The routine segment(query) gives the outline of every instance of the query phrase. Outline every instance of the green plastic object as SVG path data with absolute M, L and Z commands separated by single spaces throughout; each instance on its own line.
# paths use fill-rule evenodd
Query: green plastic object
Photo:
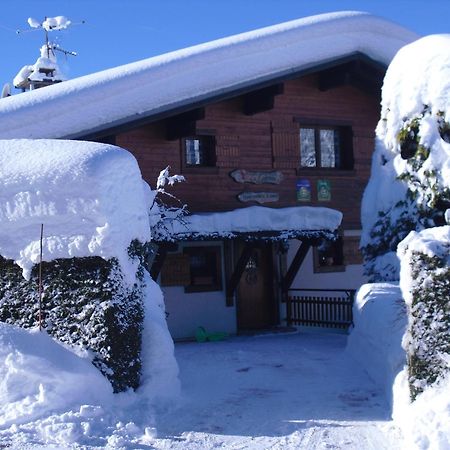
M 221 341 L 227 338 L 228 334 L 224 332 L 209 333 L 207 332 L 206 331 L 204 327 L 201 326 L 197 328 L 195 336 L 197 341 L 199 343 L 208 341 L 213 342 Z

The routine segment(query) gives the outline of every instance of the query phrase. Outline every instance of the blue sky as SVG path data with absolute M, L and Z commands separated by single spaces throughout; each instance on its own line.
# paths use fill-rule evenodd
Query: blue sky
M 22 0 L 18 3 L 14 1 L 2 2 L 0 18 L 0 42 L 3 55 L 0 70 L 0 86 L 11 81 L 23 65 L 34 63 L 38 55 L 38 50 L 43 42 L 43 33 L 38 31 L 15 34 L 17 29 L 29 30 L 26 18 L 31 17 L 42 20 L 47 16 L 65 15 L 74 22 L 86 21 L 85 25 L 75 25 L 57 35 L 61 47 L 78 52 L 78 56 L 61 60 L 61 67 L 68 77 L 72 78 L 199 43 L 310 15 L 341 10 L 354 10 L 367 11 L 394 21 L 422 35 L 438 33 L 450 33 L 450 0 L 202 0 Z

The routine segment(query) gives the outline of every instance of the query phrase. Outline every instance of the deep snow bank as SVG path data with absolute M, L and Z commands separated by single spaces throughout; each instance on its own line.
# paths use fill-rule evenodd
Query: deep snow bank
M 126 269 L 131 265 L 126 249 L 134 239 L 146 243 L 150 238 L 146 189 L 136 160 L 129 152 L 111 145 L 88 142 L 53 140 L 0 140 L 0 182 L 2 186 L 0 193 L 0 256 L 14 260 L 23 270 L 25 276 L 29 278 L 31 267 L 39 261 L 40 224 L 44 223 L 43 260 L 49 261 L 59 258 L 82 257 L 95 255 L 107 259 L 116 257 L 125 273 L 133 281 L 133 274 Z
M 384 390 L 387 399 L 392 407 L 392 389 L 395 378 L 402 369 L 406 363 L 406 354 L 402 347 L 402 339 L 407 323 L 406 312 L 400 289 L 397 284 L 384 283 L 364 284 L 357 293 L 353 313 L 354 327 L 349 337 L 346 350 L 363 367 L 374 382 Z

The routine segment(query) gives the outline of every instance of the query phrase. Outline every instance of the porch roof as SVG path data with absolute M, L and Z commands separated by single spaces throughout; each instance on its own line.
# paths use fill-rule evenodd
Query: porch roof
M 342 212 L 324 207 L 303 206 L 280 208 L 271 208 L 263 206 L 251 206 L 230 211 L 220 212 L 201 213 L 185 216 L 183 221 L 175 221 L 168 225 L 163 233 L 159 236 L 154 236 L 154 240 L 167 241 L 221 239 L 241 238 L 247 240 L 261 239 L 268 240 L 283 240 L 294 238 L 316 239 L 321 237 L 332 238 L 342 221 Z

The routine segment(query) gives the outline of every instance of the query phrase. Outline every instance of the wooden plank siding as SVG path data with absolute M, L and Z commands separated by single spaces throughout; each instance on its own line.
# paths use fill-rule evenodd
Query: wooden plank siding
M 344 229 L 360 229 L 360 200 L 370 172 L 371 157 L 374 146 L 374 130 L 379 117 L 380 108 L 378 99 L 350 86 L 342 86 L 322 92 L 318 88 L 318 74 L 284 82 L 284 93 L 274 97 L 274 109 L 249 116 L 244 115 L 242 96 L 205 106 L 205 118 L 196 122 L 197 131 L 206 130 L 216 136 L 216 168 L 183 168 L 180 140 L 167 141 L 164 120 L 116 135 L 116 144 L 129 150 L 136 156 L 145 180 L 153 187 L 159 171 L 167 165 L 171 165 L 171 172 L 186 175 L 187 182 L 174 187 L 171 191 L 187 204 L 191 212 L 229 210 L 250 205 L 237 200 L 237 195 L 242 192 L 278 192 L 279 202 L 270 203 L 271 207 L 304 206 L 325 206 L 337 209 L 344 213 Z M 310 122 L 318 121 L 331 125 L 344 123 L 352 126 L 353 136 L 354 170 L 337 170 L 299 169 L 299 124 L 303 120 Z M 260 185 L 236 183 L 228 174 L 237 168 L 256 171 L 277 170 L 283 172 L 283 181 L 278 185 Z M 296 181 L 301 178 L 309 178 L 313 192 L 311 202 L 299 203 L 296 199 Z M 317 181 L 325 178 L 331 182 L 332 198 L 331 202 L 317 202 Z

